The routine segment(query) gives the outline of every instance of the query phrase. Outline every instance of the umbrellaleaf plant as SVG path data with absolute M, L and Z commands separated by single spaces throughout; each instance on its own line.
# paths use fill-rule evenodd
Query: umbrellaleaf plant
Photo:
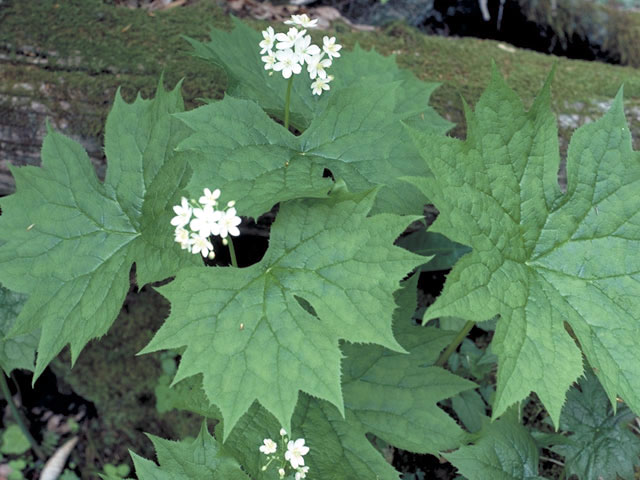
M 180 351 L 180 362 L 171 387 L 173 405 L 216 420 L 215 437 L 204 426 L 195 441 L 174 442 L 151 436 L 159 463 L 132 454 L 138 478 L 308 478 L 329 479 L 400 478 L 366 437 L 371 434 L 400 449 L 443 456 L 469 478 L 539 478 L 540 447 L 566 456 L 568 471 L 586 479 L 615 474 L 630 479 L 638 452 L 626 427 L 632 412 L 640 412 L 639 296 L 637 259 L 640 166 L 623 113 L 621 92 L 604 118 L 576 130 L 568 152 L 566 192 L 559 189 L 557 130 L 550 106 L 551 75 L 529 111 L 496 71 L 474 110 L 466 107 L 467 139 L 460 140 L 445 136 L 451 125 L 427 105 L 436 84 L 424 83 L 373 51 L 343 49 L 334 37 L 324 36 L 321 46 L 313 43 L 314 19 L 293 15 L 287 33 L 268 27 L 261 35 L 236 20 L 233 32 L 213 31 L 209 43 L 188 39 L 197 55 L 225 69 L 229 86 L 226 97 L 185 112 L 179 86 L 167 92 L 160 81 L 155 97 L 126 103 L 118 93 L 107 121 L 105 143 L 108 166 L 105 182 L 98 180 L 82 147 L 50 128 L 42 149 L 42 167 L 13 168 L 18 192 L 2 200 L 0 223 L 0 283 L 29 298 L 17 315 L 2 318 L 1 368 L 33 368 L 35 382 L 49 362 L 68 344 L 74 363 L 87 343 L 107 332 L 122 305 L 134 263 L 138 286 L 170 279 L 157 289 L 171 304 L 171 313 L 142 353 L 164 350 Z M 628 465 L 619 467 L 609 457 L 616 449 L 580 450 L 588 435 L 575 425 L 581 408 L 587 410 L 597 402 L 598 418 L 614 419 L 602 442 L 628 441 Z M 278 206 L 264 258 L 249 266 L 238 261 L 233 240 L 242 236 L 248 218 L 256 219 Z M 419 271 L 450 268 L 444 290 L 424 314 L 421 327 L 414 324 Z M 544 437 L 522 425 L 520 405 L 535 392 L 554 428 L 573 430 L 570 444 L 560 435 Z M 396 242 L 410 224 L 422 220 L 424 204 L 433 202 L 440 212 L 434 224 Z M 489 353 L 467 342 L 453 355 L 475 324 L 493 333 Z M 587 399 L 574 384 L 587 372 L 579 386 L 603 393 Z M 232 265 L 222 265 L 215 252 L 228 248 Z M 614 412 L 618 397 L 626 403 L 624 414 Z

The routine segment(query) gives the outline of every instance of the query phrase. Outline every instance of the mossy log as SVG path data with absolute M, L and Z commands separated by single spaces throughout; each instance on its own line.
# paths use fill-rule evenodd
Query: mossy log
M 37 165 L 47 118 L 55 128 L 84 144 L 99 174 L 103 177 L 106 167 L 102 147 L 103 126 L 116 90 L 120 85 L 124 99 L 132 100 L 139 91 L 145 98 L 152 94 L 162 74 L 166 85 L 171 86 L 184 77 L 183 92 L 188 109 L 198 105 L 198 97 L 221 98 L 226 79 L 219 69 L 190 56 L 190 49 L 181 34 L 204 40 L 211 27 L 230 28 L 229 16 L 212 0 L 201 0 L 186 6 L 152 14 L 142 9 L 133 10 L 108 4 L 99 0 L 29 0 L 5 0 L 0 6 L 0 195 L 11 193 L 15 188 L 8 165 Z M 625 83 L 626 105 L 636 140 L 640 137 L 640 71 L 634 68 L 571 60 L 508 47 L 494 41 L 426 36 L 409 27 L 396 23 L 379 32 L 355 32 L 347 25 L 337 22 L 334 27 L 347 49 L 357 42 L 366 48 L 374 48 L 384 54 L 396 54 L 399 65 L 410 69 L 421 79 L 444 83 L 434 96 L 433 102 L 442 115 L 459 124 L 452 134 L 464 135 L 460 93 L 471 105 L 477 99 L 489 78 L 492 58 L 526 103 L 530 103 L 554 64 L 557 70 L 553 84 L 554 100 L 564 142 L 576 126 L 600 115 L 621 85 Z M 258 29 L 265 23 L 248 21 Z

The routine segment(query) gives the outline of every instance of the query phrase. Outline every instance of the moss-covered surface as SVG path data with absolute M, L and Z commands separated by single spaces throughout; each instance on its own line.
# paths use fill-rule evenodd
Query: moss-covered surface
M 105 118 L 117 87 L 121 86 L 124 97 L 130 101 L 139 90 L 145 96 L 151 96 L 163 71 L 165 85 L 172 85 L 184 77 L 183 91 L 188 109 L 197 106 L 199 97 L 222 98 L 225 80 L 220 70 L 189 55 L 189 45 L 179 37 L 183 34 L 205 40 L 210 27 L 230 28 L 230 18 L 211 0 L 202 0 L 183 8 L 176 8 L 150 16 L 146 11 L 116 7 L 97 0 L 5 0 L 0 13 L 0 98 L 0 115 L 29 126 L 29 119 L 16 114 L 15 98 L 43 103 L 53 117 L 65 119 L 65 133 L 101 138 Z M 420 79 L 443 83 L 432 98 L 434 106 L 445 117 L 459 124 L 453 131 L 453 135 L 464 136 L 461 96 L 473 105 L 489 80 L 492 59 L 526 104 L 530 104 L 553 66 L 557 65 L 553 86 L 554 108 L 561 116 L 561 134 L 564 148 L 575 125 L 597 117 L 624 82 L 627 108 L 637 147 L 640 137 L 640 71 L 633 68 L 559 58 L 523 50 L 507 51 L 496 42 L 469 38 L 446 38 L 426 36 L 401 24 L 392 25 L 381 32 L 353 32 L 347 25 L 337 24 L 335 29 L 341 43 L 350 48 L 357 42 L 365 48 L 373 48 L 384 54 L 396 54 L 398 63 L 414 72 Z M 86 346 L 73 370 L 69 371 L 67 354 L 63 354 L 54 369 L 79 394 L 95 403 L 100 416 L 93 434 L 96 467 L 103 461 L 117 463 L 127 459 L 127 447 L 149 458 L 153 456 L 143 431 L 167 437 L 187 434 L 194 425 L 187 417 L 172 414 L 158 415 L 154 407 L 153 389 L 161 372 L 159 356 L 134 356 L 151 337 L 166 315 L 166 305 L 150 291 L 131 296 L 127 305 L 107 336 Z M 247 20 L 258 29 L 266 23 Z
M 518 0 L 518 7 L 525 16 L 545 31 L 545 35 L 555 46 L 554 52 L 570 52 L 574 49 L 571 44 L 576 42 L 580 48 L 590 49 L 597 58 L 605 58 L 611 62 L 640 67 L 640 51 L 637 47 L 640 42 L 640 13 L 629 6 L 621 8 L 620 2 L 610 1 L 558 0 L 554 2 L 535 0 Z
M 130 99 L 139 91 L 149 97 L 163 71 L 166 84 L 172 85 L 184 77 L 183 91 L 188 109 L 198 104 L 197 97 L 221 98 L 224 88 L 224 77 L 218 69 L 190 56 L 190 48 L 180 36 L 184 34 L 204 40 L 210 27 L 230 28 L 229 18 L 213 0 L 202 0 L 186 7 L 157 12 L 151 17 L 147 12 L 108 5 L 99 0 L 34 0 L 27 2 L 10 0 L 0 13 L 0 46 L 12 61 L 2 63 L 3 72 L 0 76 L 0 94 L 16 94 L 40 99 L 64 100 L 70 104 L 62 114 L 70 117 L 69 129 L 78 134 L 100 134 L 116 88 L 121 85 L 124 97 Z M 443 115 L 459 123 L 462 117 L 460 94 L 472 105 L 488 82 L 492 58 L 515 90 L 529 103 L 556 62 L 557 69 L 553 85 L 553 95 L 557 113 L 574 113 L 572 105 L 588 105 L 610 100 L 624 82 L 628 107 L 640 102 L 640 71 L 634 68 L 565 59 L 523 50 L 512 52 L 501 49 L 498 42 L 468 38 L 448 38 L 427 36 L 401 24 L 394 24 L 382 32 L 353 32 L 347 25 L 335 24 L 341 41 L 348 49 L 357 42 L 366 48 L 374 48 L 384 54 L 396 53 L 398 62 L 424 80 L 442 82 L 443 86 L 434 95 L 434 104 Z M 95 122 L 73 124 L 73 113 L 78 110 L 84 112 L 90 107 L 96 111 Z M 50 90 L 23 90 L 23 84 L 35 82 L 50 86 Z M 247 20 L 258 29 L 266 23 Z M 8 112 L 11 108 L 0 101 L 0 109 Z M 37 61 L 42 65 L 24 64 Z

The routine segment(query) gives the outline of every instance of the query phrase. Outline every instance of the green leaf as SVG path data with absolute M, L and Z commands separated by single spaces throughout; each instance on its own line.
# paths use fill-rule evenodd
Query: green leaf
M 221 480 L 246 480 L 250 478 L 243 471 L 238 463 L 208 432 L 204 423 L 198 436 L 194 441 L 175 442 L 148 435 L 154 445 L 160 466 L 131 452 L 137 476 L 141 480 L 176 480 L 189 479 L 198 480 L 202 479 Z
M 323 178 L 323 166 L 315 162 L 298 148 L 299 139 L 274 122 L 253 102 L 226 97 L 224 100 L 177 115 L 193 132 L 178 148 L 190 154 L 190 164 L 194 171 L 188 190 L 199 195 L 203 188 L 214 186 L 221 189 L 225 196 L 236 201 L 236 208 L 242 215 L 256 218 L 261 214 L 270 210 L 275 203 L 302 197 L 326 197 L 332 185 L 331 179 Z
M 335 77 L 331 84 L 331 91 L 319 96 L 312 95 L 310 87 L 311 82 L 306 73 L 294 76 L 290 105 L 291 123 L 301 131 L 307 129 L 315 117 L 327 108 L 328 100 L 334 92 L 349 87 L 358 87 L 360 82 L 368 81 L 371 85 L 386 86 L 398 81 L 400 93 L 393 111 L 417 126 L 444 133 L 453 125 L 438 115 L 428 104 L 431 93 L 437 88 L 438 84 L 421 82 L 410 72 L 399 69 L 393 57 L 384 57 L 374 51 L 365 51 L 357 46 L 352 52 L 341 50 L 341 57 L 334 60 L 329 72 Z M 210 33 L 211 41 L 204 43 L 185 37 L 194 48 L 194 55 L 216 64 L 225 70 L 228 80 L 227 94 L 254 101 L 268 114 L 282 120 L 284 115 L 285 96 L 288 82 L 278 72 L 271 75 L 263 69 L 259 44 L 263 35 L 233 17 L 234 29 L 230 32 L 214 29 Z M 316 35 L 310 30 L 316 42 L 321 44 L 320 32 Z M 363 98 L 370 93 L 362 89 L 358 94 Z
M 344 419 L 336 408 L 326 402 L 304 395 L 300 397 L 292 422 L 292 438 L 304 438 L 311 451 L 304 459 L 314 477 L 341 480 L 362 478 L 399 479 L 399 473 L 389 465 L 365 436 L 369 432 L 397 447 L 415 452 L 437 454 L 442 450 L 454 448 L 466 441 L 467 436 L 454 421 L 435 404 L 460 392 L 473 388 L 474 384 L 437 367 L 430 366 L 454 335 L 434 328 L 410 326 L 396 329 L 398 337 L 404 346 L 411 350 L 410 355 L 395 353 L 381 347 L 343 344 L 346 355 L 344 362 L 345 379 L 344 383 L 345 411 Z M 254 405 L 238 423 L 225 444 L 242 462 L 250 473 L 257 474 L 264 460 L 256 450 L 263 438 L 274 438 L 280 427 L 278 421 L 262 408 Z
M 165 383 L 163 374 L 154 391 L 156 398 L 156 408 L 159 413 L 164 413 L 174 409 L 191 411 L 205 418 L 220 419 L 222 418 L 220 411 L 215 405 L 211 405 L 202 388 L 202 377 L 199 375 L 187 378 L 172 385 L 170 377 Z
M 449 368 L 452 372 L 462 376 L 472 376 L 483 384 L 494 384 L 492 377 L 497 363 L 497 357 L 488 349 L 480 349 L 472 340 L 465 338 L 460 346 L 459 351 L 452 354 L 448 361 Z
M 396 353 L 377 346 L 342 344 L 345 354 L 343 384 L 345 403 L 345 418 L 330 404 L 306 395 L 301 396 L 292 420 L 293 432 L 291 438 L 304 437 L 310 450 L 305 461 L 315 478 L 345 479 L 365 478 L 398 479 L 398 474 L 371 444 L 365 435 L 371 433 L 400 448 L 422 453 L 434 453 L 459 446 L 467 437 L 457 424 L 436 406 L 437 402 L 463 391 L 468 391 L 474 384 L 433 365 L 440 352 L 453 338 L 454 334 L 433 328 L 421 328 L 411 324 L 410 320 L 416 306 L 418 275 L 413 275 L 395 295 L 398 306 L 394 313 L 394 331 L 401 344 L 410 351 L 409 355 Z M 241 459 L 249 472 L 257 474 L 263 460 L 254 445 L 264 438 L 273 438 L 280 427 L 278 421 L 255 404 L 240 421 L 225 444 Z
M 107 121 L 105 148 L 109 163 L 105 183 L 99 181 L 86 153 L 79 144 L 49 129 L 42 148 L 42 168 L 26 167 L 11 169 L 17 183 L 17 193 L 2 199 L 3 214 L 0 218 L 0 241 L 7 241 L 0 248 L 0 281 L 12 290 L 30 295 L 10 333 L 11 337 L 41 329 L 34 381 L 49 362 L 66 344 L 70 344 L 73 363 L 87 342 L 106 333 L 120 309 L 129 285 L 130 268 L 135 261 L 139 285 L 166 278 L 182 265 L 194 263 L 194 259 L 184 254 L 173 240 L 173 228 L 170 224 L 171 206 L 179 202 L 180 192 L 190 175 L 184 156 L 174 154 L 174 148 L 185 135 L 185 127 L 170 117 L 173 113 L 184 109 L 179 87 L 167 93 L 160 84 L 155 100 L 138 99 L 132 104 L 126 104 L 118 94 Z
M 229 95 L 246 99 L 240 100 L 229 97 L 178 116 L 195 132 L 179 148 L 190 152 L 194 175 L 188 190 L 198 193 L 213 182 L 238 201 L 238 211 L 248 216 L 257 217 L 279 202 L 294 198 L 324 196 L 330 187 L 329 180 L 321 178 L 325 169 L 329 169 L 335 178 L 343 178 L 351 191 L 361 191 L 382 185 L 373 211 L 420 214 L 427 200 L 419 191 L 400 181 L 397 177 L 427 175 L 428 171 L 402 125 L 402 120 L 420 130 L 443 134 L 452 126 L 428 105 L 430 95 L 437 85 L 420 82 L 412 74 L 397 67 L 393 58 L 383 57 L 375 52 L 366 52 L 357 47 L 334 61 L 331 71 L 335 78 L 331 90 L 320 97 L 311 95 L 307 74 L 294 76 L 291 106 L 292 123 L 305 133 L 296 137 L 268 117 L 282 118 L 287 81 L 278 74 L 271 76 L 262 68 L 259 52 L 260 34 L 236 20 L 233 32 L 213 30 L 211 43 L 205 44 L 190 39 L 197 55 L 221 65 L 229 77 Z
M 10 291 L 0 285 L 0 369 L 8 374 L 13 370 L 18 368 L 34 371 L 35 352 L 38 341 L 38 337 L 37 333 L 33 332 L 28 333 L 11 338 L 4 338 L 12 327 L 19 313 L 27 299 L 26 295 Z
M 437 329 L 411 326 L 409 320 L 416 306 L 417 275 L 413 275 L 394 296 L 399 306 L 394 313 L 395 334 L 403 346 L 411 350 L 410 355 L 396 354 L 378 347 L 353 345 L 343 363 L 348 377 L 345 381 L 345 419 L 341 416 L 337 409 L 325 402 L 306 395 L 301 395 L 292 419 L 292 438 L 304 437 L 311 449 L 305 460 L 315 478 L 349 479 L 356 478 L 398 478 L 398 474 L 369 442 L 365 434 L 371 431 L 386 441 L 393 439 L 400 446 L 422 452 L 435 452 L 460 445 L 467 438 L 463 431 L 435 405 L 450 392 L 467 391 L 473 384 L 442 369 L 431 367 L 440 352 L 452 339 L 455 334 Z M 255 402 L 247 413 L 239 420 L 225 444 L 251 475 L 257 476 L 266 460 L 256 447 L 266 438 L 276 439 L 281 423 Z M 206 412 L 207 399 L 199 386 L 200 377 L 193 377 L 182 381 L 170 389 L 182 398 L 176 406 L 213 418 L 222 418 L 213 410 Z M 368 397 L 372 390 L 379 391 L 386 403 L 373 406 Z M 383 371 L 387 366 L 395 373 L 391 377 Z M 363 392 L 364 398 L 358 395 L 359 390 Z M 222 422 L 217 428 L 222 430 Z
M 350 422 L 355 428 L 356 420 L 361 430 L 372 433 L 399 448 L 419 453 L 428 453 L 437 455 L 439 451 L 454 448 L 462 443 L 466 437 L 464 433 L 448 415 L 435 405 L 440 401 L 475 387 L 474 383 L 452 374 L 441 368 L 432 366 L 439 354 L 452 339 L 454 334 L 427 327 L 419 328 L 405 322 L 395 328 L 397 340 L 412 354 L 408 355 L 395 353 L 378 346 L 367 346 L 344 344 L 343 349 L 345 356 L 343 376 L 343 389 L 346 407 L 352 412 L 355 418 Z
M 300 136 L 295 136 L 269 118 L 256 103 L 227 96 L 222 100 L 176 116 L 194 131 L 191 136 L 179 145 L 179 149 L 189 153 L 194 174 L 188 190 L 196 195 L 206 186 L 215 185 L 237 202 L 237 208 L 243 215 L 255 217 L 269 210 L 276 203 L 300 197 L 324 197 L 331 188 L 331 181 L 323 176 L 324 169 L 329 169 L 335 178 L 343 179 L 351 191 L 363 191 L 378 186 L 384 186 L 378 195 L 374 211 L 421 214 L 427 200 L 418 190 L 397 179 L 402 176 L 428 174 L 428 170 L 400 122 L 405 116 L 393 111 L 401 91 L 398 82 L 390 85 L 365 84 L 336 91 L 329 99 L 327 109 L 317 115 L 307 130 Z
M 353 195 L 339 192 L 324 200 L 298 200 L 283 204 L 271 231 L 269 248 L 260 262 L 247 268 L 184 268 L 178 274 L 174 282 L 158 289 L 172 304 L 172 313 L 143 352 L 186 347 L 174 382 L 202 372 L 204 390 L 211 402 L 219 407 L 227 424 L 224 438 L 256 399 L 275 416 L 287 428 L 300 390 L 329 401 L 343 411 L 338 340 L 377 343 L 398 351 L 404 351 L 392 334 L 391 321 L 395 306 L 393 294 L 403 276 L 425 259 L 393 245 L 393 241 L 413 218 L 384 214 L 368 217 L 376 192 Z
M 473 433 L 480 430 L 488 419 L 486 416 L 486 405 L 480 394 L 474 391 L 465 391 L 452 398 L 451 405 L 457 416 L 466 428 Z
M 400 121 L 407 118 L 408 112 L 398 111 L 397 107 L 405 94 L 399 81 L 381 85 L 367 78 L 354 85 L 338 89 L 329 97 L 327 108 L 315 117 L 308 129 L 298 138 L 299 148 L 303 155 L 311 156 L 314 162 L 331 171 L 335 178 L 343 178 L 350 190 L 359 191 L 382 185 L 376 201 L 375 211 L 402 213 L 423 214 L 424 204 L 428 202 L 418 189 L 410 188 L 399 178 L 408 175 L 427 175 L 429 171 Z M 445 132 L 433 131 L 439 135 Z
M 30 445 L 29 441 L 18 425 L 10 423 L 2 433 L 0 445 L 0 452 L 7 454 L 21 455 L 30 449 Z
M 288 430 L 290 439 L 304 438 L 310 450 L 304 458 L 309 470 L 309 478 L 329 478 L 337 480 L 349 480 L 355 478 L 374 478 L 398 480 L 399 475 L 367 439 L 359 423 L 347 409 L 344 419 L 338 410 L 328 403 L 303 394 L 300 398 L 292 422 L 293 430 Z M 270 438 L 277 442 L 281 453 L 283 447 L 278 434 L 280 427 L 279 422 L 267 411 L 255 403 L 247 414 L 240 419 L 227 441 L 225 445 L 243 464 L 251 476 L 257 477 L 267 459 L 257 449 L 264 439 Z M 278 469 L 272 466 L 266 473 L 268 478 L 279 478 L 273 473 Z
M 430 229 L 474 249 L 455 263 L 442 294 L 427 311 L 424 321 L 441 316 L 454 316 L 476 321 L 500 315 L 491 349 L 499 356 L 497 394 L 493 412 L 494 418 L 535 390 L 557 427 L 566 391 L 583 371 L 581 352 L 564 326 L 569 324 L 589 362 L 598 370 L 598 375 L 611 401 L 619 394 L 636 412 L 640 412 L 640 353 L 636 340 L 640 335 L 638 316 L 640 305 L 640 258 L 636 253 L 640 243 L 640 229 L 637 218 L 640 207 L 640 165 L 638 153 L 632 151 L 630 134 L 625 120 L 621 92 L 604 118 L 578 129 L 571 140 L 567 162 L 567 193 L 561 192 L 557 177 L 559 161 L 556 123 L 550 108 L 549 80 L 528 113 L 517 96 L 494 69 L 492 81 L 473 112 L 467 110 L 468 135 L 465 141 L 413 132 L 415 139 L 435 177 L 410 180 L 431 198 L 441 213 Z
M 560 423 L 561 429 L 571 432 L 563 444 L 552 447 L 553 451 L 565 457 L 565 465 L 567 476 L 576 475 L 582 480 L 615 479 L 634 480 L 634 466 L 640 465 L 640 440 L 631 431 L 628 426 L 636 417 L 627 406 L 621 405 L 615 413 L 605 392 L 594 375 L 588 374 L 580 381 L 579 388 L 573 388 L 568 392 L 566 404 L 563 409 Z
M 418 254 L 426 256 L 434 256 L 431 261 L 421 267 L 421 271 L 430 271 L 447 270 L 451 268 L 461 256 L 471 251 L 470 247 L 453 242 L 443 235 L 424 230 L 419 230 L 403 237 L 398 240 L 397 245 Z
M 525 427 L 510 418 L 502 418 L 485 426 L 480 435 L 480 439 L 472 445 L 463 447 L 452 453 L 447 453 L 443 456 L 459 469 L 459 473 L 470 479 L 477 480 L 530 480 L 543 479 L 538 474 L 538 451 L 534 440 Z

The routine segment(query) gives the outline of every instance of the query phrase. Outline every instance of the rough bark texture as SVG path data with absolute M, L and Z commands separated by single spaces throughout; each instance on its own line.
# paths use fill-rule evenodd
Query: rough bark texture
M 164 73 L 165 84 L 172 86 L 183 76 L 197 79 L 188 83 L 184 91 L 188 104 L 193 108 L 196 97 L 213 97 L 221 95 L 224 78 L 218 71 L 189 56 L 188 46 L 179 36 L 186 31 L 203 38 L 211 25 L 226 21 L 224 14 L 213 2 L 199 2 L 191 7 L 150 14 L 144 10 L 134 10 L 108 5 L 98 0 L 74 0 L 57 2 L 9 0 L 0 3 L 0 195 L 11 193 L 15 187 L 8 165 L 39 165 L 40 149 L 48 120 L 53 127 L 81 143 L 87 151 L 100 177 L 104 177 L 106 165 L 102 147 L 103 126 L 116 90 L 121 85 L 124 97 L 131 101 L 139 90 L 143 96 L 151 95 L 160 77 Z M 191 23 L 192 18 L 200 19 L 200 24 Z
M 40 149 L 46 129 L 47 118 L 53 127 L 63 132 L 81 143 L 87 151 L 95 166 L 99 176 L 103 179 L 106 165 L 99 136 L 88 132 L 80 133 L 81 129 L 75 128 L 76 124 L 95 125 L 103 121 L 100 107 L 88 99 L 73 95 L 66 98 L 56 91 L 57 85 L 45 81 L 28 79 L 29 73 L 45 67 L 37 64 L 28 65 L 29 57 L 24 57 L 23 65 L 8 64 L 2 66 L 9 75 L 26 74 L 24 81 L 13 83 L 5 93 L 0 94 L 0 196 L 13 192 L 15 185 L 9 169 L 9 165 L 38 165 L 40 160 Z

